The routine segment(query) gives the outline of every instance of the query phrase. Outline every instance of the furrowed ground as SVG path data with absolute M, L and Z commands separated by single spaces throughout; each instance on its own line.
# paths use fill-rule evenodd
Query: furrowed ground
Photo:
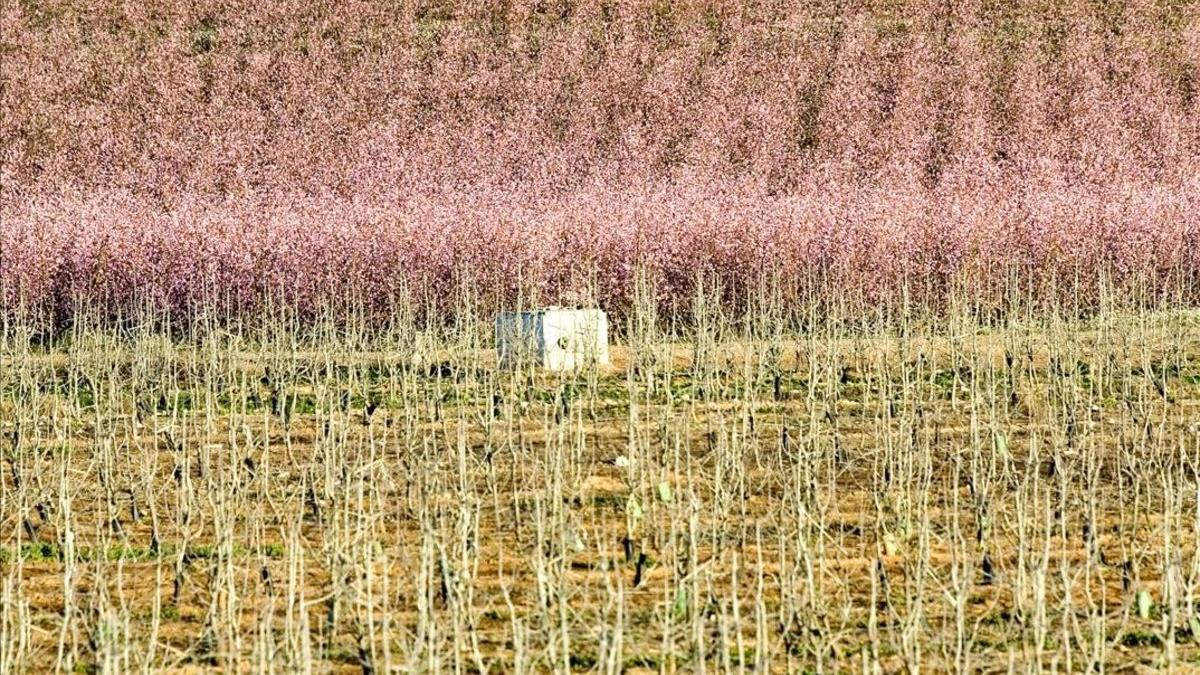
M 514 672 L 519 671 L 800 671 L 1147 668 L 1200 664 L 1200 315 L 1172 312 L 987 327 L 956 319 L 936 330 L 788 332 L 777 322 L 701 322 L 685 337 L 667 335 L 651 322 L 631 321 L 610 366 L 567 375 L 499 370 L 482 330 L 394 330 L 378 336 L 210 332 L 199 338 L 80 329 L 49 344 L 10 326 L 0 356 L 0 570 L 0 671 L 273 670 Z

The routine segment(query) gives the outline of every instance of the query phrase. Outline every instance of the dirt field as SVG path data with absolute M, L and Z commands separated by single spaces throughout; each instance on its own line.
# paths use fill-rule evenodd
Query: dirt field
M 82 333 L 49 346 L 8 336 L 0 360 L 0 672 L 262 671 L 895 672 L 1192 668 L 1200 659 L 1200 317 L 1179 313 L 988 329 L 954 323 L 937 332 L 871 335 L 749 333 L 722 326 L 681 340 L 646 331 L 621 338 L 609 366 L 568 374 L 495 370 L 495 354 L 473 336 L 411 334 L 368 346 L 330 340 L 308 344 L 230 335 L 180 342 L 155 334 Z

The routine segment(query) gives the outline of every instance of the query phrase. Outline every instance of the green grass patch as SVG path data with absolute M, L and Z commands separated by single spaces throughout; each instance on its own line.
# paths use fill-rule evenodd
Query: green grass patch
M 143 562 L 173 557 L 179 552 L 178 544 L 168 542 L 161 545 L 157 552 L 147 547 L 116 544 L 104 547 L 92 546 L 79 546 L 75 552 L 75 560 L 83 562 Z M 0 563 L 10 563 L 17 560 L 29 563 L 52 562 L 62 562 L 65 555 L 61 547 L 54 542 L 25 542 L 18 547 L 0 547 Z M 216 558 L 218 553 L 215 545 L 199 544 L 188 548 L 187 556 L 194 560 L 207 560 Z M 265 557 L 275 559 L 282 558 L 286 549 L 280 544 L 267 544 L 257 552 Z M 234 545 L 233 552 L 234 557 L 244 557 L 254 553 L 248 549 Z

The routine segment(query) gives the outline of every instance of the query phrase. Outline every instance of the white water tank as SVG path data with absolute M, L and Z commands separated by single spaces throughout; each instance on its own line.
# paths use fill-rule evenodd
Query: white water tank
M 604 365 L 608 363 L 608 329 L 606 313 L 598 309 L 574 309 L 550 307 L 531 311 L 503 313 L 496 318 L 496 336 L 499 360 L 501 368 L 512 368 L 524 363 L 532 363 L 549 370 L 571 370 L 591 364 Z

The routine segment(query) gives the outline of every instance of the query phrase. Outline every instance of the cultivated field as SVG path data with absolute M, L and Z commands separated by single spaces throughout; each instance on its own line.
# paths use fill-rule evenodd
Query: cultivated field
M 0 355 L 0 571 L 0 671 L 128 672 L 164 668 L 176 671 L 726 672 L 1153 669 L 1200 663 L 1200 315 L 1175 310 L 1126 313 L 1113 308 L 1076 320 L 1047 311 L 988 324 L 963 314 L 878 325 L 829 319 L 813 323 L 773 305 L 731 318 L 700 299 L 683 327 L 635 309 L 622 323 L 612 365 L 569 374 L 497 370 L 485 316 L 461 312 L 453 327 L 422 327 L 401 313 L 385 330 L 269 322 L 254 329 L 196 323 L 177 328 L 76 328 L 54 338 L 6 323 Z
M 1077 671 L 1200 666 L 1200 0 L 338 0 L 6 0 L 0 3 L 0 672 L 790 672 Z M 491 326 L 497 312 L 546 303 L 599 306 L 613 318 L 614 363 L 569 374 L 497 369 Z

